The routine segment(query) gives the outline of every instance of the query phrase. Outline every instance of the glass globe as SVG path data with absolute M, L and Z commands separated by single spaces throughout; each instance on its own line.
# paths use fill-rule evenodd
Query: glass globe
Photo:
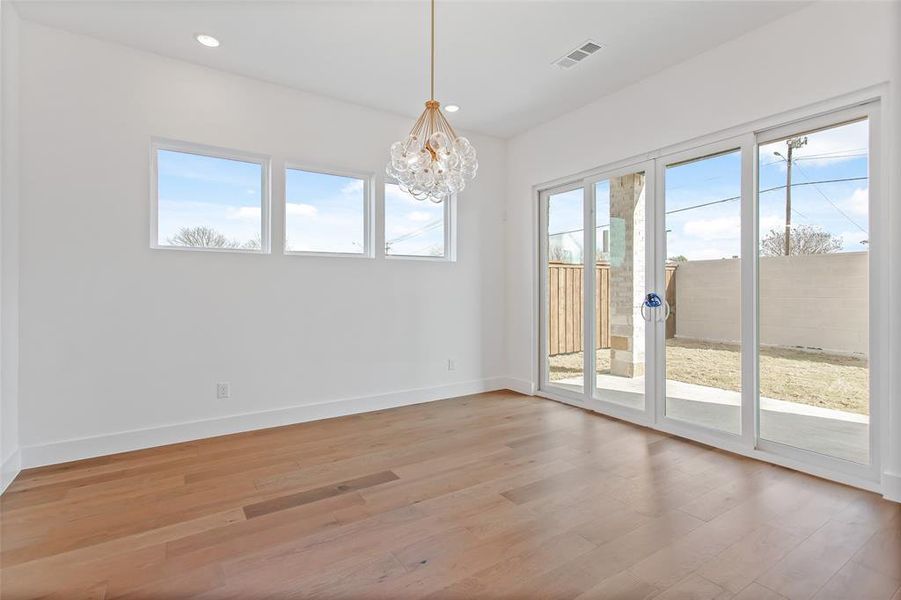
M 406 151 L 405 147 L 403 142 L 397 141 L 392 144 L 390 149 L 391 157 L 396 160 L 402 159 Z
M 409 135 L 403 142 L 405 150 L 409 153 L 413 153 L 417 152 L 421 147 L 420 141 L 416 135 Z
M 446 149 L 449 142 L 448 136 L 440 131 L 436 131 L 429 136 L 428 144 L 430 148 L 436 152 L 440 152 Z
M 416 175 L 415 181 L 418 187 L 422 188 L 423 190 L 427 190 L 434 185 L 435 181 L 434 175 L 430 169 L 424 169 Z
M 466 137 L 460 136 L 453 141 L 452 148 L 459 153 L 464 153 L 467 149 L 471 148 L 471 143 Z
M 456 193 L 462 190 L 465 185 L 465 181 L 463 177 L 459 172 L 455 172 L 448 177 L 447 182 L 448 187 L 452 192 Z

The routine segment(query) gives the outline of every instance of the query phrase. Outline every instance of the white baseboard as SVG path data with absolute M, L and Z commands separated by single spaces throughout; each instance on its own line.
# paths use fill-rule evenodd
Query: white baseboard
M 0 494 L 2 494 L 17 476 L 21 469 L 21 454 L 18 448 L 12 454 L 3 461 L 0 467 Z
M 212 437 L 379 410 L 508 388 L 508 379 L 498 377 L 426 388 L 422 388 L 364 397 L 336 400 L 259 412 L 240 414 L 203 420 L 114 433 L 91 437 L 58 441 L 21 448 L 21 468 L 31 468 Z
M 886 472 L 884 472 L 882 478 L 882 493 L 884 498 L 896 502 L 901 503 L 901 474 L 897 474 Z
M 508 378 L 510 377 L 502 379 L 504 383 L 503 389 L 508 389 L 522 394 L 531 396 L 535 395 L 537 388 L 531 381 L 515 378 Z

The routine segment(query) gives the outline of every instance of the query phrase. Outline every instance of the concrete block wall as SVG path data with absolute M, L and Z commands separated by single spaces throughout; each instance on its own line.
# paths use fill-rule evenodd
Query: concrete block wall
M 759 270 L 760 284 L 760 334 L 762 345 L 814 348 L 832 352 L 868 354 L 868 252 L 761 258 Z M 676 336 L 685 338 L 722 341 L 738 341 L 740 337 L 740 258 L 708 261 L 690 261 L 679 265 L 676 272 Z
M 645 200 L 645 179 L 643 174 L 631 174 L 610 179 L 610 274 L 611 374 L 634 378 L 643 375 L 645 351 L 644 321 L 639 312 L 645 288 Z

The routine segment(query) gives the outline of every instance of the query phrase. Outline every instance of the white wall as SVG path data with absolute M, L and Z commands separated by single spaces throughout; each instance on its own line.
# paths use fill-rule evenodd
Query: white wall
M 19 469 L 18 367 L 18 209 L 19 204 L 18 175 L 18 40 L 19 18 L 9 2 L 0 4 L 0 98 L 3 107 L 0 113 L 0 210 L 0 493 L 12 481 Z
M 533 387 L 538 378 L 536 267 L 537 214 L 533 186 L 667 147 L 893 80 L 898 30 L 897 2 L 818 2 L 761 28 L 512 139 L 508 144 L 507 195 L 506 343 L 507 372 L 520 390 Z M 901 476 L 901 451 L 894 440 L 886 470 Z M 891 410 L 900 412 L 901 379 L 896 374 Z M 901 236 L 897 202 L 893 202 L 893 228 Z M 901 417 L 894 415 L 892 432 L 901 432 Z M 896 308 L 901 284 L 894 280 Z M 897 240 L 887 253 L 898 257 Z M 897 278 L 901 272 L 896 263 L 893 272 Z M 901 438 L 901 433 L 894 433 L 889 439 Z M 895 327 L 896 344 L 901 334 Z M 890 357 L 898 364 L 898 354 Z
M 388 145 L 408 132 L 412 120 L 121 47 L 23 21 L 21 31 L 21 191 L 21 443 L 25 465 L 222 432 L 485 389 L 503 372 L 503 274 L 504 142 L 474 135 L 482 170 L 458 201 L 458 261 L 450 263 L 409 260 L 315 258 L 282 255 L 279 203 L 283 161 L 374 172 L 380 189 Z M 273 155 L 273 254 L 258 255 L 150 250 L 148 239 L 148 155 L 151 135 Z M 381 394 L 390 396 L 334 409 L 304 406 Z M 282 409 L 287 411 L 197 425 L 192 422 Z M 215 383 L 231 382 L 232 398 L 216 401 Z M 165 426 L 169 429 L 116 436 L 120 432 Z M 456 361 L 456 371 L 448 372 L 447 359 Z

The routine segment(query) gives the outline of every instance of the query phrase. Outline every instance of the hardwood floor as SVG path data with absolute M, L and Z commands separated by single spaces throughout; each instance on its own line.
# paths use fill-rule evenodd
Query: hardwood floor
M 372 598 L 723 599 L 748 600 L 817 598 L 901 600 L 901 507 L 872 494 L 722 452 L 549 401 L 500 392 L 218 438 L 24 471 L 0 499 L 0 588 L 3 598 Z

